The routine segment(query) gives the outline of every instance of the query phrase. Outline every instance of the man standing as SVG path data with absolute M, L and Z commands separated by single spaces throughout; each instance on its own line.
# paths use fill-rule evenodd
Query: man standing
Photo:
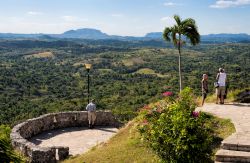
M 216 78 L 218 82 L 219 87 L 216 89 L 217 97 L 217 102 L 216 102 L 218 105 L 218 101 L 220 98 L 220 104 L 224 104 L 224 98 L 226 86 L 226 78 L 227 76 L 224 70 L 225 69 L 220 68 Z
M 94 128 L 96 117 L 96 105 L 94 103 L 94 99 L 92 99 L 90 103 L 86 106 L 86 110 L 88 111 L 88 115 L 89 127 L 90 129 Z

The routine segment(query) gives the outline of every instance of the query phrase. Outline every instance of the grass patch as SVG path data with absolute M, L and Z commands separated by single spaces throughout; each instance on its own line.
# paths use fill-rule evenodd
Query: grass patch
M 79 66 L 83 66 L 83 68 L 86 62 L 77 62 L 72 65 L 76 67 Z
M 225 103 L 229 103 L 236 102 L 237 96 L 240 93 L 246 90 L 246 89 L 238 89 L 234 90 L 230 90 L 227 95 L 227 98 L 225 99 Z M 217 97 L 215 93 L 213 94 L 211 94 L 208 96 L 207 97 L 205 101 L 205 103 L 216 103 L 216 99 Z M 202 99 L 201 95 L 200 97 L 197 97 L 197 103 L 200 104 L 201 104 Z M 249 89 L 250 89 L 250 88 L 246 88 Z M 215 90 L 213 91 L 215 92 Z
M 11 129 L 9 126 L 0 124 L 0 161 L 4 163 L 6 162 L 23 163 L 27 162 L 27 158 L 22 154 L 18 151 L 15 151 L 12 146 L 11 143 L 10 137 Z
M 160 161 L 157 155 L 156 155 L 148 148 L 145 145 L 141 140 L 140 135 L 137 130 L 136 126 L 134 122 L 129 122 L 126 127 L 122 128 L 118 133 L 118 134 L 113 137 L 106 143 L 101 144 L 93 148 L 88 152 L 82 155 L 66 160 L 65 163 L 97 163 L 101 162 L 104 163 L 108 163 L 113 162 L 111 163 L 129 162 L 127 163 L 134 162 L 140 163 L 145 162 L 158 162 Z
M 153 69 L 147 68 L 144 68 L 140 69 L 133 73 L 142 74 L 155 75 L 157 75 L 159 77 L 165 77 L 167 76 L 162 74 L 156 73 Z
M 134 58 L 126 59 L 122 60 L 122 63 L 126 66 L 131 66 L 145 63 L 145 61 L 143 59 L 139 57 L 140 58 Z
M 160 158 L 149 148 L 146 145 L 141 139 L 141 137 L 136 127 L 136 123 L 133 121 L 128 123 L 126 127 L 122 128 L 118 133 L 118 134 L 111 138 L 107 143 L 103 143 L 96 146 L 86 153 L 82 155 L 77 156 L 70 158 L 63 162 L 68 163 L 100 163 L 98 162 L 106 163 L 135 162 L 139 163 L 146 162 L 160 162 Z M 213 145 L 213 154 L 212 158 L 214 161 L 214 156 L 216 152 L 220 147 L 221 141 L 236 131 L 231 121 L 227 119 L 223 119 L 215 117 L 207 113 L 207 123 L 215 132 L 215 137 Z
M 106 73 L 115 72 L 111 69 L 98 69 L 98 71 L 100 71 L 102 73 Z
M 25 59 L 34 58 L 54 58 L 54 54 L 53 53 L 48 51 L 49 52 L 43 52 L 30 55 L 28 55 L 24 56 Z
M 221 141 L 228 137 L 229 136 L 236 131 L 234 126 L 230 119 L 223 119 L 213 116 L 210 114 L 206 113 L 207 117 L 206 116 L 207 120 L 206 124 L 209 125 L 212 130 L 215 131 L 214 135 L 213 144 L 212 149 L 213 147 L 213 154 L 211 159 L 214 160 L 215 158 L 215 153 L 220 149 Z
M 134 73 L 147 74 L 156 74 L 155 71 L 149 68 L 144 68 L 140 69 Z

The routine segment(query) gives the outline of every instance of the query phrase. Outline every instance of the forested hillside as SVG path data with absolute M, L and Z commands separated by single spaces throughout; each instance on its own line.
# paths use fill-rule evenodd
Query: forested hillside
M 69 110 L 84 110 L 87 103 L 87 73 L 83 63 L 91 63 L 94 67 L 90 70 L 91 80 L 90 84 L 91 97 L 96 99 L 98 105 L 98 109 L 110 109 L 122 120 L 128 120 L 135 116 L 138 109 L 148 103 L 160 99 L 164 91 L 178 92 L 178 58 L 177 51 L 170 47 L 169 45 L 165 48 L 154 41 L 142 41 L 137 42 L 106 40 L 99 41 L 81 40 L 10 40 L 0 40 L 0 124 L 14 124 L 25 119 L 38 116 L 45 113 Z M 209 77 L 210 94 L 214 91 L 212 87 L 217 71 L 219 67 L 224 67 L 228 74 L 230 89 L 249 87 L 250 73 L 250 44 L 220 44 L 210 45 L 203 44 L 192 48 L 187 46 L 183 51 L 183 76 L 184 86 L 189 86 L 195 90 L 196 95 L 200 95 L 200 81 L 203 73 L 208 73 Z

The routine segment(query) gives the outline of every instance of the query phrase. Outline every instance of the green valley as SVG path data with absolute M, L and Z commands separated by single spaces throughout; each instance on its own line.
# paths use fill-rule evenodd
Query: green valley
M 109 41 L 99 41 L 94 44 L 92 42 L 75 40 L 69 41 L 65 40 L 53 41 L 17 40 L 2 40 L 0 43 L 0 110 L 0 123 L 12 125 L 29 118 L 35 117 L 50 112 L 55 112 L 71 110 L 84 110 L 87 103 L 87 74 L 83 64 L 89 62 L 94 66 L 90 71 L 90 76 L 91 80 L 90 85 L 91 98 L 95 98 L 99 109 L 108 109 L 113 111 L 121 121 L 126 121 L 131 119 L 136 116 L 138 109 L 151 102 L 157 101 L 162 98 L 162 93 L 166 91 L 171 91 L 176 95 L 178 92 L 178 58 L 177 51 L 172 48 L 162 48 L 151 46 L 136 47 L 132 46 L 126 41 L 123 46 L 107 45 Z M 210 94 L 214 94 L 213 85 L 217 71 L 219 67 L 224 67 L 228 74 L 230 90 L 249 87 L 250 55 L 250 44 L 202 44 L 193 48 L 188 46 L 183 50 L 183 84 L 192 88 L 197 96 L 200 96 L 200 83 L 202 74 L 206 72 L 209 76 L 209 90 Z M 116 42 L 120 44 L 121 40 Z

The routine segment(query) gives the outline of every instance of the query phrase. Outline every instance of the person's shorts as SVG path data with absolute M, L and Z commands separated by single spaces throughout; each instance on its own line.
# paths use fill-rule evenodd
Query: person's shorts
M 202 92 L 202 97 L 204 100 L 207 96 L 207 93 L 206 92 Z
M 224 96 L 225 94 L 225 86 L 219 86 L 216 90 L 217 97 L 218 96 Z
M 202 90 L 202 98 L 205 99 L 207 97 L 208 91 L 209 90 L 203 89 Z

